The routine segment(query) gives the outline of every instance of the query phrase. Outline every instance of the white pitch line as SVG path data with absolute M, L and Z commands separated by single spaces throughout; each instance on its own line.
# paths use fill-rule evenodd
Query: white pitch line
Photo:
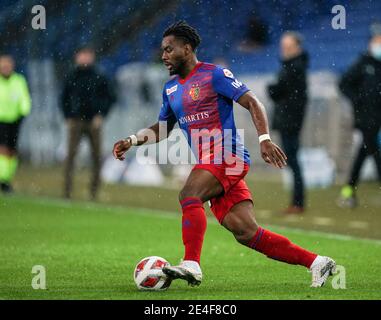
M 77 201 L 73 202 L 73 205 L 67 200 L 56 199 L 44 197 L 35 198 L 33 197 L 24 197 L 12 196 L 13 199 L 23 200 L 27 199 L 32 202 L 45 205 L 47 204 L 54 207 L 61 206 L 69 207 L 72 206 L 78 206 L 84 209 L 90 210 L 93 209 L 100 210 L 104 209 L 111 213 L 127 215 L 126 210 L 133 210 L 137 212 L 141 215 L 153 217 L 159 217 L 169 219 L 180 219 L 180 213 L 157 209 L 136 207 L 110 206 L 106 204 L 99 204 L 82 201 L 83 202 Z M 347 241 L 353 240 L 366 242 L 378 245 L 381 245 L 381 240 L 367 238 L 357 237 L 334 233 L 309 230 L 305 229 L 281 226 L 279 225 L 266 224 L 267 227 L 271 227 L 286 231 L 305 235 L 307 233 L 309 235 L 338 240 Z M 208 223 L 215 224 L 219 224 L 214 217 L 208 217 Z
M 350 221 L 348 224 L 348 225 L 350 228 L 363 229 L 368 229 L 369 227 L 369 223 L 365 221 Z
M 332 218 L 326 217 L 314 217 L 312 220 L 314 224 L 322 226 L 330 226 L 334 225 L 334 220 Z
M 283 217 L 285 218 L 283 218 L 285 222 L 292 222 L 292 223 L 296 222 L 300 222 L 301 218 L 301 216 L 291 214 L 289 215 Z
M 270 210 L 255 210 L 256 215 L 262 218 L 268 218 L 272 216 L 272 211 Z
M 374 239 L 368 238 L 364 238 L 346 235 L 334 233 L 320 231 L 308 230 L 299 228 L 285 227 L 277 225 L 268 225 L 269 227 L 271 226 L 278 229 L 287 231 L 288 232 L 293 232 L 299 234 L 304 234 L 304 236 L 307 232 L 309 235 L 323 237 L 329 239 L 339 240 L 346 241 L 352 241 L 350 240 L 360 241 L 373 244 L 380 245 L 381 247 L 381 240 Z

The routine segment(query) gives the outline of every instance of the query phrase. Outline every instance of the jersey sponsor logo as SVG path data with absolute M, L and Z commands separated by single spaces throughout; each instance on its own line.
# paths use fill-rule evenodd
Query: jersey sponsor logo
M 243 85 L 241 81 L 240 83 L 236 78 L 231 84 L 232 84 L 232 86 L 238 89 L 239 88 Z
M 180 124 L 183 124 L 192 122 L 209 118 L 209 113 L 206 111 L 207 112 L 203 112 L 191 115 L 187 115 L 180 118 L 178 120 Z
M 177 91 L 178 85 L 175 85 L 171 87 L 172 88 L 166 89 L 166 94 L 169 95 L 174 92 Z
M 192 85 L 192 87 L 189 92 L 189 94 L 191 97 L 193 101 L 195 101 L 199 99 L 200 93 L 200 88 L 198 84 L 194 85 Z
M 223 70 L 225 77 L 231 78 L 234 79 L 234 77 L 233 73 L 229 70 L 225 68 L 224 70 L 223 68 Z

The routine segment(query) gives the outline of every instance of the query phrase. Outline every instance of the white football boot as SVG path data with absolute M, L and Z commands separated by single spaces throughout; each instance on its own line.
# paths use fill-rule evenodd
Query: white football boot
M 312 273 L 312 282 L 311 287 L 322 287 L 327 280 L 329 276 L 333 274 L 335 272 L 336 268 L 336 262 L 332 259 L 328 257 L 322 256 L 317 256 L 310 268 L 310 272 Z
M 189 285 L 194 286 L 199 286 L 202 280 L 202 272 L 200 266 L 196 261 L 188 260 L 183 260 L 179 266 L 169 266 L 163 267 L 162 272 L 173 280 L 176 279 L 182 279 L 187 281 Z

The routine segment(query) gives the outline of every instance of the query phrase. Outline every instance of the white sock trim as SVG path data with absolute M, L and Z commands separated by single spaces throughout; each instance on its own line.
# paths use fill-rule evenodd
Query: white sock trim
M 313 262 L 310 267 L 311 270 L 313 268 L 324 260 L 324 257 L 323 257 L 319 255 L 318 255 Z

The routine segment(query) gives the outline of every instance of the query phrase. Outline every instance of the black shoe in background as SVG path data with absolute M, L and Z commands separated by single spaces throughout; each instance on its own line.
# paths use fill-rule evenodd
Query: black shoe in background
M 13 190 L 12 186 L 8 183 L 0 183 L 0 188 L 2 192 L 6 194 L 10 194 L 13 193 L 14 190 Z

